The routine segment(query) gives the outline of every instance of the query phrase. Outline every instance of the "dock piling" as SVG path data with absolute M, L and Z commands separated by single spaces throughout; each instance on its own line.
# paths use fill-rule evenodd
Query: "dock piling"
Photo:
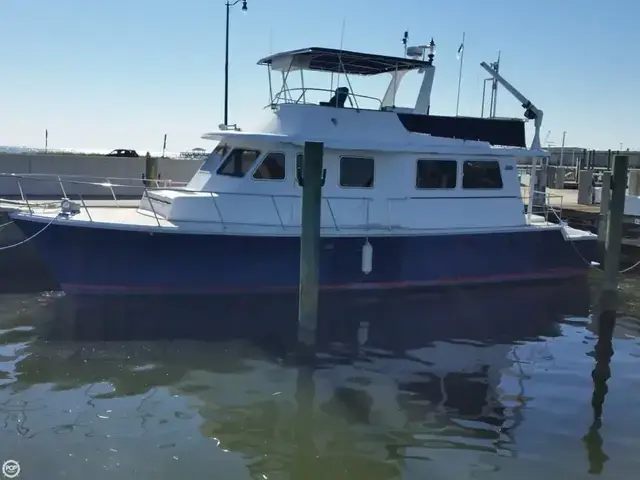
M 629 171 L 628 188 L 628 192 L 630 196 L 640 196 L 640 170 L 636 169 L 630 169 Z
M 312 347 L 315 343 L 315 337 L 317 326 L 319 286 L 320 231 L 321 221 L 321 210 L 323 175 L 323 142 L 305 142 L 302 166 L 302 204 L 300 250 L 300 275 L 298 307 L 298 343 L 304 347 Z
M 158 163 L 157 158 L 151 156 L 149 152 L 147 152 L 145 158 L 145 186 L 155 186 L 158 174 Z
M 534 184 L 533 205 L 537 207 L 544 207 L 546 200 L 546 190 L 548 182 L 548 158 L 542 158 L 538 169 L 536 173 Z M 535 163 L 532 168 L 536 167 Z
M 629 159 L 628 155 L 616 155 L 613 159 L 613 174 L 603 174 L 601 221 L 602 223 L 602 212 L 608 211 L 606 223 L 606 240 L 604 256 L 604 278 L 599 301 L 599 309 L 597 329 L 598 339 L 594 350 L 596 363 L 592 373 L 593 383 L 592 403 L 593 413 L 593 421 L 587 435 L 583 438 L 589 457 L 590 468 L 589 473 L 600 474 L 608 458 L 602 450 L 602 441 L 599 431 L 602 424 L 601 420 L 605 397 L 608 391 L 607 382 L 611 375 L 610 363 L 614 353 L 612 341 L 616 320 L 618 280 L 623 229 L 623 221 L 628 175 Z M 611 195 L 607 192 L 609 185 Z M 608 181 L 612 176 L 612 182 Z
M 589 167 L 588 166 L 587 149 L 583 149 L 582 155 L 580 159 L 580 170 L 585 170 Z
M 577 203 L 581 205 L 589 205 L 593 204 L 593 171 L 584 169 L 579 171 L 578 182 L 578 196 Z
M 602 175 L 602 184 L 600 204 L 600 211 L 598 219 L 598 252 L 601 259 L 604 259 L 607 230 L 608 218 L 611 195 L 611 185 L 612 179 L 611 172 L 604 172 Z
M 618 280 L 623 229 L 623 221 L 628 171 L 629 157 L 625 155 L 616 155 L 614 158 L 610 201 L 606 235 L 604 265 L 604 277 L 600 299 L 600 312 L 616 311 Z

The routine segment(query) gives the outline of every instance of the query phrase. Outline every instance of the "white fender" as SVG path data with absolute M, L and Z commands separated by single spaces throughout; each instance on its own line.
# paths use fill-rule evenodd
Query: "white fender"
M 362 248 L 362 273 L 369 274 L 372 270 L 372 265 L 373 249 L 367 238 L 365 243 Z

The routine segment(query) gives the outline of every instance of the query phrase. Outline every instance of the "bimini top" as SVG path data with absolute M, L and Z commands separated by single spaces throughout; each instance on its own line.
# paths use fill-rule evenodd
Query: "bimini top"
M 318 47 L 308 48 L 278 53 L 262 59 L 258 63 L 258 65 L 270 65 L 275 69 L 281 70 L 298 69 L 358 75 L 374 75 L 393 72 L 397 70 L 411 70 L 430 67 L 431 65 L 428 61 L 366 53 Z

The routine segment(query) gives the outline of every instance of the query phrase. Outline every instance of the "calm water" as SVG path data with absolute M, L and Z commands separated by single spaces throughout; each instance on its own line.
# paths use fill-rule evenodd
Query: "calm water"
M 635 478 L 640 464 L 637 428 L 640 417 L 640 346 L 633 283 L 624 284 L 626 315 L 619 318 L 602 422 L 595 421 L 592 403 L 595 335 L 591 320 L 589 286 L 574 282 L 504 288 L 440 290 L 386 298 L 324 299 L 316 363 L 302 366 L 292 360 L 291 347 L 295 332 L 295 302 L 285 298 L 227 300 L 171 299 L 155 307 L 146 300 L 124 306 L 111 303 L 75 305 L 59 295 L 4 295 L 0 301 L 0 461 L 12 459 L 21 463 L 20 479 L 61 479 L 219 478 L 230 479 L 583 479 L 593 475 L 615 479 Z

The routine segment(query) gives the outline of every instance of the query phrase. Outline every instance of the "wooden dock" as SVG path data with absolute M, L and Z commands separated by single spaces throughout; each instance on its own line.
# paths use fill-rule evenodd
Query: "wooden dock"
M 555 209 L 561 211 L 563 220 L 571 220 L 591 222 L 597 222 L 600 211 L 600 204 L 588 205 L 578 204 L 578 191 L 574 189 L 553 189 L 547 188 L 546 192 L 549 196 L 549 202 Z M 528 203 L 528 187 L 521 187 L 522 195 L 525 205 Z
M 546 188 L 549 195 L 550 204 L 559 212 L 563 221 L 576 228 L 588 230 L 594 233 L 598 233 L 598 226 L 600 215 L 600 204 L 586 205 L 578 204 L 577 199 L 578 191 L 573 189 L 552 189 Z M 640 225 L 636 223 L 637 219 L 630 216 L 624 216 L 624 231 L 623 246 L 640 247 Z M 528 187 L 522 187 L 522 193 L 525 205 L 528 203 Z M 548 221 L 557 221 L 554 215 L 548 217 Z M 543 212 L 536 212 L 534 209 L 534 213 L 541 214 Z

